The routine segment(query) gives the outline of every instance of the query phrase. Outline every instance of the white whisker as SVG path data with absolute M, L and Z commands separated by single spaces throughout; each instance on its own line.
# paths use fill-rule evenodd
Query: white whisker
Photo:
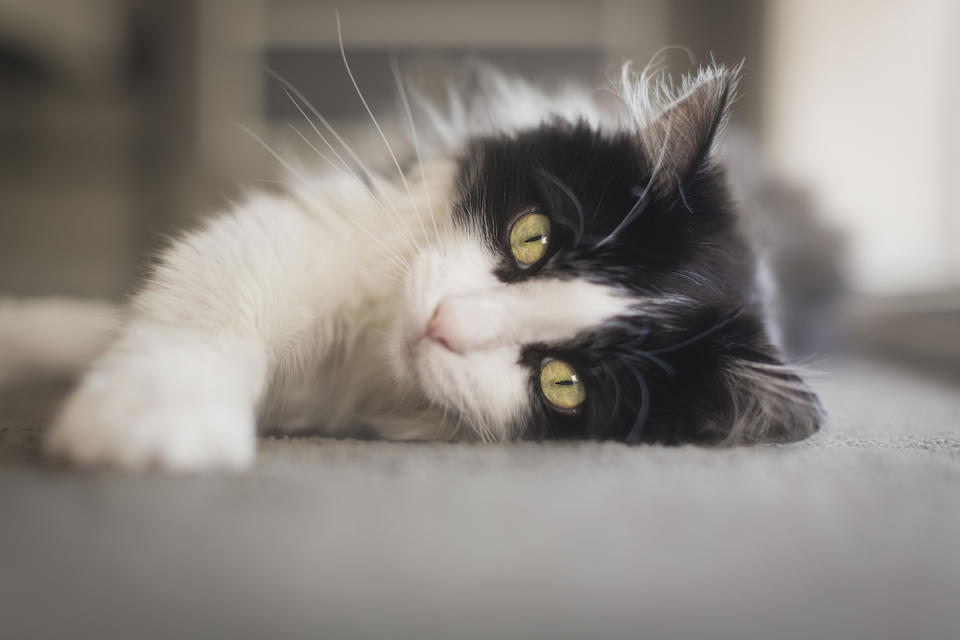
M 362 265 L 358 265 L 358 268 L 375 273 L 393 280 L 399 284 L 404 285 L 405 281 L 401 278 L 392 273 L 379 269 L 372 267 Z
M 390 58 L 390 64 L 398 89 L 405 112 L 410 125 L 414 146 L 419 166 L 422 186 L 437 243 L 436 247 L 440 247 L 442 243 L 439 233 L 437 222 L 432 205 L 432 199 L 429 192 L 428 182 L 424 168 L 420 145 L 415 123 L 410 106 L 396 57 Z
M 379 123 L 376 119 L 362 93 L 356 81 L 348 62 L 345 52 L 342 35 L 342 30 L 339 11 L 335 11 L 338 35 L 338 41 L 342 59 L 348 75 L 365 109 L 384 143 L 387 150 L 398 172 L 403 185 L 414 208 L 424 236 L 426 238 L 426 231 L 420 212 L 398 160 L 392 148 Z
M 297 98 L 324 127 L 342 147 L 356 164 L 378 192 L 386 196 L 387 192 L 377 174 L 369 169 L 352 148 L 304 95 L 291 83 L 273 70 L 266 68 L 268 74 L 282 84 L 288 92 Z M 336 151 L 334 147 L 321 136 L 323 140 L 338 159 L 344 162 L 345 166 L 350 167 Z M 397 216 L 401 215 L 395 205 L 389 197 L 385 200 Z M 312 121 L 308 117 L 307 119 L 312 125 Z M 298 105 L 297 101 L 293 102 Z
M 379 192 L 386 196 L 386 191 L 373 173 L 366 166 L 313 105 L 291 84 L 285 79 L 268 69 L 269 73 L 282 84 L 284 92 L 321 140 L 341 163 L 346 171 L 350 173 L 370 196 L 381 210 L 391 221 L 394 227 L 414 245 L 417 244 L 401 218 L 399 211 L 388 197 L 387 201 L 393 209 L 394 215 L 387 211 L 383 203 L 370 189 L 366 184 L 353 170 L 349 163 L 338 153 L 336 149 L 323 135 L 316 126 L 311 118 L 305 113 L 298 100 L 302 102 L 336 139 L 357 163 L 360 168 Z
M 288 125 L 309 147 L 343 176 L 352 176 L 381 210 L 397 231 L 403 235 L 405 231 L 404 227 L 397 223 L 393 216 L 385 209 L 380 201 L 360 178 L 345 164 L 343 168 L 337 165 L 315 147 L 296 126 L 288 123 Z
M 293 175 L 308 189 L 318 197 L 322 199 L 337 213 L 345 220 L 352 222 L 359 229 L 370 237 L 376 244 L 380 246 L 397 267 L 407 273 L 410 268 L 408 261 L 394 251 L 368 230 L 361 224 L 337 207 L 330 198 L 316 189 L 309 180 L 308 180 L 290 164 L 275 150 L 257 134 L 241 123 L 234 123 L 258 143 L 279 163 Z
M 665 153 L 669 143 L 673 123 L 673 119 L 669 118 L 667 124 L 667 130 L 659 153 L 657 162 L 646 185 L 634 205 L 624 218 L 613 231 L 595 245 L 598 249 L 613 241 L 622 230 L 631 224 L 644 209 L 651 190 L 656 181 L 657 176 L 663 164 Z

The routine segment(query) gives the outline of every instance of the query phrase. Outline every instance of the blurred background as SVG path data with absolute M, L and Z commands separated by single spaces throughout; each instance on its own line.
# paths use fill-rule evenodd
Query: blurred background
M 300 116 L 264 68 L 272 68 L 295 84 L 348 139 L 369 126 L 339 60 L 334 9 L 340 9 L 347 51 L 357 78 L 378 115 L 396 112 L 397 96 L 388 61 L 395 54 L 411 84 L 436 97 L 469 58 L 482 58 L 546 84 L 574 81 L 600 88 L 626 58 L 643 65 L 668 44 L 686 47 L 695 61 L 747 62 L 729 147 L 744 201 L 767 228 L 778 269 L 788 286 L 784 307 L 796 351 L 803 356 L 838 344 L 866 348 L 953 376 L 960 372 L 960 79 L 960 4 L 954 0 L 574 0 L 316 1 L 294 0 L 0 0 L 0 295 L 59 295 L 120 298 L 134 287 L 148 256 L 172 235 L 227 204 L 243 187 L 268 184 L 279 174 L 276 161 L 235 125 L 239 122 L 281 146 Z M 660 55 L 678 73 L 690 69 L 688 52 L 672 48 Z

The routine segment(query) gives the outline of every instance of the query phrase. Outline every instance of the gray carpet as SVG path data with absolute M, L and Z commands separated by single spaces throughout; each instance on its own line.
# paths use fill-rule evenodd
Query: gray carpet
M 494 446 L 275 439 L 262 441 L 257 467 L 243 476 L 181 478 L 79 472 L 42 465 L 36 453 L 38 425 L 63 385 L 22 387 L 0 393 L 0 637 L 33 638 L 571 638 L 960 638 L 960 390 L 950 385 L 866 360 L 833 363 L 818 385 L 836 420 L 825 432 L 797 445 L 714 450 L 585 443 Z

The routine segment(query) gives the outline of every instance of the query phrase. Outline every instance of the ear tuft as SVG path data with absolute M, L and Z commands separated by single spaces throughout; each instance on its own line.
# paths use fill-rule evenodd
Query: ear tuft
M 621 77 L 621 93 L 639 129 L 639 138 L 645 154 L 653 166 L 655 188 L 662 193 L 673 192 L 678 180 L 684 183 L 691 179 L 713 155 L 718 137 L 727 119 L 729 106 L 735 99 L 736 87 L 743 63 L 732 68 L 716 65 L 702 67 L 694 74 L 684 76 L 678 88 L 662 73 L 645 70 L 638 75 L 632 72 L 628 64 L 623 67 Z
M 725 383 L 730 400 L 728 417 L 729 422 L 724 429 L 726 433 L 721 442 L 727 444 L 769 442 L 789 442 L 801 440 L 817 432 L 825 418 L 825 413 L 816 395 L 796 373 L 793 368 L 779 362 L 748 359 L 735 359 L 725 370 Z

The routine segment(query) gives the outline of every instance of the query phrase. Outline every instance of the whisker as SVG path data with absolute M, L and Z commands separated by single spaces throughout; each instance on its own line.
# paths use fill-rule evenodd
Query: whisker
M 688 201 L 686 194 L 684 190 L 683 183 L 679 176 L 675 175 L 681 200 L 685 208 L 691 213 L 693 213 L 693 209 L 691 207 Z
M 650 397 L 649 388 L 643 376 L 629 361 L 625 361 L 625 365 L 632 372 L 640 387 L 642 395 L 641 398 L 641 405 L 639 409 L 638 414 L 630 431 L 625 438 L 625 442 L 632 444 L 640 443 L 640 438 L 646 425 L 649 414 L 650 404 Z
M 693 272 L 683 269 L 675 271 L 675 275 L 691 283 L 696 286 L 701 287 L 707 285 L 708 283 L 707 279 Z
M 344 164 L 344 167 L 338 166 L 315 147 L 297 127 L 290 123 L 287 123 L 290 128 L 316 153 L 327 162 L 344 177 L 352 176 L 366 193 L 369 195 L 391 223 L 394 228 L 402 235 L 404 234 L 404 227 L 397 223 L 373 192 L 369 188 L 352 170 L 348 165 Z
M 266 72 L 283 85 L 286 90 L 298 99 L 335 139 L 342 147 L 361 170 L 374 187 L 383 195 L 387 195 L 387 191 L 384 187 L 382 181 L 378 179 L 378 174 L 370 170 L 346 141 L 306 97 L 288 80 L 268 67 L 265 67 Z M 334 154 L 343 162 L 345 166 L 349 166 L 329 143 L 321 137 Z M 400 212 L 389 197 L 385 201 L 399 217 Z M 308 117 L 308 122 L 312 123 Z
M 399 94 L 409 123 L 420 170 L 421 182 L 426 200 L 438 248 L 442 245 L 436 218 L 434 213 L 422 157 L 420 145 L 414 120 L 396 56 L 392 56 L 389 61 L 398 89 Z
M 392 273 L 379 269 L 363 265 L 359 265 L 358 268 L 359 268 L 377 273 L 377 274 L 391 279 L 402 285 L 406 282 L 401 278 Z
M 755 381 L 766 388 L 771 388 L 775 387 L 781 390 L 785 393 L 794 393 L 808 396 L 812 394 L 812 390 L 802 382 L 798 381 L 793 381 L 777 377 L 768 373 L 754 370 L 748 367 L 740 366 L 737 368 L 741 376 Z
M 649 352 L 638 352 L 638 355 L 646 359 L 661 368 L 666 374 L 672 378 L 676 376 L 676 369 L 665 361 L 657 356 Z
M 621 222 L 612 232 L 595 245 L 596 248 L 600 248 L 613 241 L 621 231 L 625 228 L 638 216 L 645 210 L 649 203 L 647 196 L 649 191 L 650 186 L 653 182 L 653 176 L 645 189 L 641 192 L 637 200 Z
M 789 375 L 798 375 L 806 378 L 817 377 L 823 377 L 829 375 L 825 371 L 813 368 L 811 365 L 816 363 L 813 360 L 817 355 L 811 355 L 794 362 L 790 362 L 783 364 L 752 361 L 748 361 L 743 364 L 754 368 L 777 372 Z M 820 363 L 826 362 L 821 359 Z M 810 364 L 805 363 L 810 360 Z
M 615 393 L 613 406 L 608 416 L 605 427 L 606 434 L 609 434 L 613 423 L 619 412 L 621 401 L 621 389 L 616 377 L 605 363 L 602 367 L 613 384 Z
M 283 85 L 281 88 L 316 134 L 327 147 L 342 164 L 344 168 L 370 196 L 391 222 L 395 228 L 408 238 L 412 244 L 416 244 L 408 229 L 402 223 L 399 211 L 388 197 L 387 201 L 394 210 L 396 221 L 383 203 L 357 174 L 331 143 L 326 139 L 316 126 L 311 118 L 305 113 L 298 100 L 302 102 L 336 139 L 351 156 L 373 185 L 382 195 L 386 196 L 386 191 L 373 174 L 318 111 L 291 83 L 271 70 L 266 70 Z M 331 162 L 331 166 L 337 167 Z
M 259 183 L 280 185 L 289 187 L 292 186 L 298 186 L 299 183 L 292 181 L 275 179 L 261 178 L 254 178 L 253 181 Z
M 646 352 L 648 354 L 658 355 L 659 354 L 673 352 L 688 346 L 712 334 L 726 326 L 742 315 L 744 310 L 740 309 L 727 318 L 719 322 L 710 328 L 693 337 L 671 346 L 653 350 Z
M 613 182 L 612 176 L 607 182 L 601 194 L 594 212 L 593 217 L 595 220 L 599 214 L 601 207 L 610 188 Z
M 307 138 L 294 124 L 287 122 L 287 126 L 295 132 L 316 154 L 333 168 L 345 176 L 348 175 L 345 169 L 339 165 L 337 165 L 328 157 L 324 154 L 312 143 Z M 357 179 L 362 184 L 363 184 L 362 180 Z M 356 178 L 355 174 L 352 175 Z
M 672 129 L 673 119 L 669 118 L 667 126 L 667 130 L 659 153 L 657 162 L 645 187 L 638 197 L 637 201 L 618 226 L 597 244 L 595 248 L 600 248 L 613 241 L 621 231 L 631 224 L 646 208 L 649 203 L 648 197 L 652 188 L 656 181 L 657 176 L 661 168 Z
M 343 42 L 341 22 L 340 18 L 339 11 L 335 11 L 338 36 L 338 42 L 343 62 L 350 80 L 381 138 L 398 172 L 411 203 L 414 207 L 416 213 L 422 230 L 426 237 L 426 232 L 421 214 L 393 149 L 364 97 L 352 72 L 347 59 Z
M 562 182 L 561 180 L 545 169 L 541 168 L 537 171 L 552 183 L 566 195 L 574 205 L 578 215 L 579 227 L 574 239 L 574 246 L 578 246 L 585 230 L 585 214 L 581 202 L 567 185 Z
M 300 180 L 302 184 L 325 202 L 344 219 L 354 223 L 359 229 L 365 233 L 386 252 L 388 258 L 392 259 L 397 267 L 407 273 L 411 266 L 390 248 L 358 222 L 344 213 L 324 194 L 320 192 L 303 176 L 294 168 L 276 151 L 257 134 L 241 123 L 234 123 L 262 146 L 278 162 L 292 174 Z
M 744 379 L 748 380 L 755 385 L 767 393 L 774 395 L 782 399 L 787 400 L 798 405 L 810 407 L 819 407 L 819 403 L 814 398 L 812 392 L 808 389 L 801 390 L 781 387 L 775 384 L 772 384 L 769 378 L 753 376 L 746 374 L 741 370 L 735 374 L 737 377 L 734 384 L 742 384 Z
M 463 416 L 462 412 L 457 412 L 457 419 L 452 431 L 452 436 L 460 437 L 460 432 L 461 432 Z M 446 421 L 446 409 L 444 409 L 444 418 Z

